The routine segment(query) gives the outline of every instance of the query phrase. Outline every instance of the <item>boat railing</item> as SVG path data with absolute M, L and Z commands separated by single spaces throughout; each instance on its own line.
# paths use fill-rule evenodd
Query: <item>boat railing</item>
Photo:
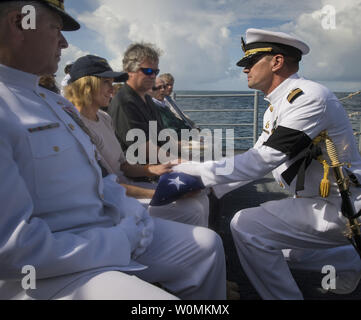
M 254 93 L 244 94 L 182 94 L 177 94 L 177 98 L 198 98 L 221 97 L 254 97 L 254 108 L 230 109 L 209 109 L 193 110 L 195 109 L 187 110 L 182 110 L 186 113 L 190 113 L 201 112 L 201 113 L 208 112 L 235 112 L 239 111 L 244 112 L 253 112 L 253 123 L 197 123 L 198 126 L 202 127 L 206 127 L 210 126 L 215 127 L 230 127 L 253 126 L 253 134 L 251 137 L 247 136 L 241 137 L 235 137 L 231 139 L 238 140 L 247 140 L 252 139 L 254 145 L 258 138 L 258 128 L 259 102 L 259 91 L 255 91 Z M 224 140 L 229 139 L 227 138 L 223 138 Z

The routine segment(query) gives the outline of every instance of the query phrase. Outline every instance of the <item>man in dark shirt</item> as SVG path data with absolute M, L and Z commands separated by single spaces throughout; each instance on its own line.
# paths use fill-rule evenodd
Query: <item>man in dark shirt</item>
M 150 121 L 157 121 L 157 137 L 161 130 L 165 128 L 158 110 L 154 104 L 151 97 L 147 93 L 155 84 L 156 77 L 159 72 L 158 68 L 160 52 L 155 47 L 150 44 L 140 43 L 136 43 L 130 45 L 124 55 L 123 64 L 123 70 L 129 73 L 129 78 L 125 85 L 121 88 L 110 104 L 108 111 L 113 120 L 116 135 L 124 151 L 135 141 L 127 141 L 126 137 L 129 130 L 134 129 L 140 129 L 145 133 L 147 144 L 147 148 L 149 148 L 150 133 L 149 124 Z M 158 143 L 154 141 L 158 146 Z

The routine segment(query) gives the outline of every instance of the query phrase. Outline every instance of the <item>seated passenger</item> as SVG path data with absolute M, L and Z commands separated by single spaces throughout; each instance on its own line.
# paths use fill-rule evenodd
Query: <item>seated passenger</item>
M 150 147 L 158 149 L 164 144 L 158 141 L 151 141 L 150 126 L 150 121 L 155 121 L 157 125 L 156 135 L 158 136 L 161 130 L 165 129 L 161 116 L 151 97 L 148 93 L 154 85 L 156 77 L 159 72 L 158 66 L 160 53 L 152 44 L 136 43 L 130 45 L 124 54 L 123 63 L 123 70 L 128 73 L 129 78 L 125 84 L 118 92 L 112 100 L 108 110 L 109 115 L 112 117 L 116 135 L 120 143 L 123 150 L 126 151 L 133 141 L 127 141 L 127 135 L 129 130 L 136 129 L 140 129 L 145 135 L 148 151 Z
M 185 121 L 178 118 L 170 109 L 167 105 L 165 98 L 165 91 L 166 87 L 164 81 L 158 77 L 156 80 L 155 86 L 153 88 L 153 102 L 159 107 L 159 111 L 164 125 L 167 128 L 174 129 L 177 133 L 179 141 L 181 138 L 181 129 L 187 129 L 189 130 L 193 128 L 188 125 Z
M 165 103 L 177 118 L 184 121 L 190 127 L 195 129 L 199 129 L 199 127 L 177 106 L 175 102 L 176 96 L 175 92 L 173 91 L 175 80 L 173 76 L 169 73 L 164 73 L 159 76 L 160 79 L 164 82 L 165 88 L 164 95 L 165 93 Z
M 122 149 L 115 135 L 111 119 L 109 115 L 99 108 L 108 105 L 113 92 L 113 81 L 125 81 L 128 77 L 126 73 L 114 72 L 108 64 L 105 59 L 96 56 L 88 55 L 77 60 L 72 67 L 70 84 L 65 88 L 65 96 L 69 100 L 76 106 L 80 113 L 80 117 L 88 128 L 95 144 L 101 155 L 101 162 L 104 168 L 109 172 L 117 175 L 120 183 L 127 189 L 127 195 L 140 199 L 141 202 L 147 206 L 153 196 L 157 184 L 148 182 L 134 182 L 127 177 L 141 177 L 146 176 L 150 178 L 164 174 L 171 171 L 172 164 L 149 165 L 129 164 L 126 160 Z M 194 196 L 185 198 L 174 202 L 168 205 L 153 207 L 149 207 L 150 215 L 185 223 L 202 226 L 208 226 L 208 219 L 209 209 L 208 198 L 204 192 Z
M 182 157 L 182 152 L 190 150 L 189 146 L 178 140 L 177 132 L 167 132 L 168 137 L 174 133 L 170 139 L 164 142 L 158 138 L 163 129 L 166 129 L 161 116 L 159 109 L 155 104 L 149 94 L 155 84 L 156 77 L 159 72 L 158 68 L 160 52 L 152 44 L 140 43 L 134 43 L 129 46 L 124 55 L 123 62 L 123 67 L 124 71 L 128 72 L 129 78 L 125 84 L 118 92 L 112 100 L 108 110 L 109 115 L 112 117 L 116 135 L 125 153 L 135 140 L 127 140 L 127 136 L 132 129 L 132 133 L 139 132 L 143 133 L 146 152 L 145 163 L 157 163 L 164 153 L 173 160 Z M 163 145 L 169 146 L 168 150 L 160 150 Z M 153 127 L 155 122 L 156 128 Z M 194 157 L 192 152 L 192 159 Z

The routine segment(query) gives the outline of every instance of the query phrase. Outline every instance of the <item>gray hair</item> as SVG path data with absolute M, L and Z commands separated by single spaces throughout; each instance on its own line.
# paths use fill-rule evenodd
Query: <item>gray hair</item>
M 173 76 L 169 73 L 166 73 L 162 74 L 158 77 L 167 83 L 172 82 L 174 83 L 175 80 Z
M 139 68 L 140 64 L 147 60 L 158 63 L 160 55 L 162 54 L 161 51 L 152 44 L 148 43 L 140 42 L 142 43 L 135 43 L 130 45 L 127 49 L 124 55 L 123 62 L 123 70 L 126 72 L 136 72 Z

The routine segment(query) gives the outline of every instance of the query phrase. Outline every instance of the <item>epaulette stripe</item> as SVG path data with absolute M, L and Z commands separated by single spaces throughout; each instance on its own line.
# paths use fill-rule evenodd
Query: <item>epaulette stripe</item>
M 293 103 L 295 99 L 296 99 L 304 93 L 301 89 L 298 89 L 300 88 L 294 90 L 288 95 L 287 99 L 289 103 Z

